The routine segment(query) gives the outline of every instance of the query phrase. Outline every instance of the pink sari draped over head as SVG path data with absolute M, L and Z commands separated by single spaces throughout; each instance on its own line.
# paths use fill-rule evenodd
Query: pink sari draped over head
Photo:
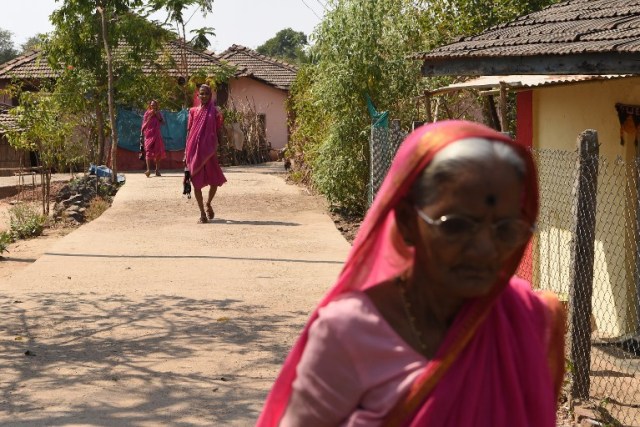
M 395 408 L 387 415 L 385 426 L 441 426 L 462 427 L 481 426 L 504 427 L 510 426 L 555 427 L 556 402 L 564 372 L 564 317 L 558 301 L 551 295 L 534 293 L 527 282 L 512 277 L 525 250 L 525 244 L 506 263 L 499 278 L 489 295 L 468 302 L 459 313 L 435 355 L 407 394 L 399 396 Z M 411 268 L 413 263 L 413 249 L 405 244 L 396 226 L 394 208 L 407 194 L 416 178 L 439 150 L 460 139 L 475 137 L 501 141 L 515 148 L 526 162 L 527 172 L 522 210 L 523 217 L 534 224 L 538 213 L 538 191 L 536 170 L 530 153 L 504 135 L 482 125 L 463 121 L 446 121 L 421 127 L 408 136 L 400 148 L 381 188 L 360 229 L 345 265 L 336 283 L 314 311 L 302 334 L 290 353 L 269 395 L 257 426 L 277 426 L 290 398 L 298 364 L 305 347 L 310 326 L 318 316 L 318 310 L 344 292 L 367 289 L 397 277 Z
M 150 108 L 146 110 L 143 118 L 142 129 L 144 140 L 144 144 L 145 154 L 148 159 L 159 160 L 166 158 L 165 146 L 161 134 L 161 127 L 164 122 L 161 113 L 157 112 Z
M 185 152 L 185 158 L 187 166 L 191 174 L 191 181 L 194 187 L 198 189 L 208 185 L 215 186 L 220 186 L 227 181 L 219 165 L 216 153 L 218 144 L 217 132 L 222 125 L 222 117 L 220 113 L 217 109 L 214 102 L 211 101 L 204 105 L 193 107 L 189 110 L 188 125 L 188 134 Z

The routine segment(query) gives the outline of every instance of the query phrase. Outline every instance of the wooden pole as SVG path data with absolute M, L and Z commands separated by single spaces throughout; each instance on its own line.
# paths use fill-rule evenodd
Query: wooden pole
M 507 105 L 507 84 L 504 82 L 500 82 L 500 98 L 499 102 L 500 116 L 500 124 L 502 132 L 508 132 Z
M 426 113 L 425 120 L 426 118 L 426 123 L 431 123 L 433 122 L 433 118 L 431 110 L 431 95 L 429 91 L 425 90 L 424 92 L 425 102 Z
M 570 285 L 569 291 L 570 345 L 570 355 L 574 368 L 571 395 L 572 399 L 588 399 L 590 387 L 591 323 L 594 267 L 594 248 L 596 225 L 596 205 L 599 146 L 597 132 L 593 130 L 586 130 L 578 136 L 579 159 L 577 167 L 578 171 L 574 185 L 574 203 L 573 210 L 576 220 L 572 231 Z

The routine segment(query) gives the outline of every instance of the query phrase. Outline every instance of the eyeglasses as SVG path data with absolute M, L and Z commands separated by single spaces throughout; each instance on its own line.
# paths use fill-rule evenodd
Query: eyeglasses
M 451 242 L 462 243 L 467 241 L 474 237 L 482 226 L 482 223 L 469 217 L 455 214 L 442 216 L 434 220 L 421 210 L 416 208 L 417 215 L 429 225 L 435 228 L 442 237 Z M 493 237 L 501 247 L 512 249 L 526 241 L 534 230 L 536 228 L 524 220 L 517 218 L 507 218 L 502 220 L 495 222 L 490 225 Z

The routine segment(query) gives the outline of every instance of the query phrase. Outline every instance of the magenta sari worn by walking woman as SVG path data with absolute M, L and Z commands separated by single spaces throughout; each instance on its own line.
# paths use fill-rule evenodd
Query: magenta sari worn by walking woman
M 153 160 L 160 160 L 166 158 L 166 153 L 164 144 L 161 133 L 161 128 L 163 121 L 161 114 L 150 108 L 146 110 L 143 118 L 142 129 L 144 140 L 145 157 Z
M 191 175 L 191 182 L 195 188 L 200 189 L 208 185 L 213 186 L 220 186 L 227 181 L 219 165 L 216 152 L 218 144 L 217 131 L 222 126 L 220 113 L 217 110 L 213 101 L 210 101 L 205 105 L 193 107 L 189 110 L 188 125 L 188 134 L 185 152 L 185 159 Z
M 554 427 L 557 395 L 562 382 L 564 361 L 563 346 L 564 323 L 562 310 L 554 296 L 536 294 L 521 280 L 512 277 L 525 250 L 525 243 L 507 262 L 489 295 L 468 302 L 459 313 L 435 355 L 407 393 L 398 396 L 394 409 L 386 416 L 385 425 L 404 426 L 441 426 L 462 427 L 481 426 L 504 427 Z M 482 125 L 460 121 L 447 121 L 421 127 L 412 133 L 401 146 L 382 186 L 359 231 L 349 256 L 336 284 L 320 303 L 288 357 L 270 393 L 257 426 L 274 426 L 278 424 L 288 404 L 297 367 L 306 344 L 309 328 L 318 316 L 318 310 L 344 292 L 367 289 L 390 280 L 412 268 L 414 250 L 405 244 L 396 226 L 394 208 L 407 194 L 416 178 L 439 150 L 460 139 L 475 137 L 501 141 L 515 148 L 526 161 L 527 171 L 522 209 L 523 218 L 534 224 L 538 213 L 538 193 L 536 172 L 530 153 L 505 136 Z

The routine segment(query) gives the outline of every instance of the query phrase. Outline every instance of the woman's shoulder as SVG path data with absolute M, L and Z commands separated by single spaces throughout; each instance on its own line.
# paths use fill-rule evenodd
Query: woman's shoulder
M 548 315 L 562 315 L 563 308 L 556 294 L 549 291 L 534 289 L 529 282 L 521 278 L 513 277 L 510 281 L 502 296 L 502 301 L 504 305 L 512 310 L 522 313 L 535 316 L 542 320 L 543 319 L 548 320 Z
M 377 310 L 368 296 L 362 292 L 353 291 L 347 292 L 339 296 L 318 311 L 318 318 L 314 324 L 319 322 L 326 327 L 330 328 L 336 333 L 340 334 L 351 333 L 354 329 L 363 330 L 371 328 L 376 328 L 381 320 L 381 317 Z

